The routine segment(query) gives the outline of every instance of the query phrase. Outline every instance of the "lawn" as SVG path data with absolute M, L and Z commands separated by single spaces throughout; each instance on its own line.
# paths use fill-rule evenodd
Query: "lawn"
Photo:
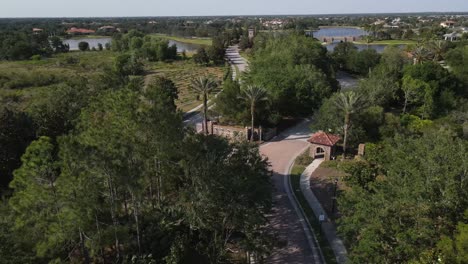
M 210 38 L 195 38 L 197 37 L 187 38 L 183 37 L 173 36 L 162 34 L 153 34 L 151 35 L 170 40 L 172 40 L 184 43 L 201 45 L 208 46 L 212 45 L 212 39 Z
M 379 40 L 368 43 L 364 40 L 359 40 L 361 41 L 357 41 L 353 42 L 356 44 L 360 44 L 379 45 L 408 45 L 417 44 L 417 41 L 411 40 Z
M 220 81 L 221 81 L 224 73 L 224 67 L 207 67 L 198 65 L 189 60 L 183 61 L 176 61 L 169 63 L 160 62 L 151 64 L 149 67 L 150 74 L 146 76 L 148 82 L 152 76 L 163 76 L 172 80 L 176 85 L 179 91 L 179 98 L 176 102 L 177 106 L 183 111 L 189 111 L 202 103 L 202 101 L 197 98 L 197 94 L 190 89 L 190 83 L 192 79 L 201 76 L 210 76 Z

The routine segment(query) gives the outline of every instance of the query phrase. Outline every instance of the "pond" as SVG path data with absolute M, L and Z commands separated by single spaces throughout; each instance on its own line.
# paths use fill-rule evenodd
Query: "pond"
M 169 40 L 169 46 L 172 46 L 174 43 L 177 47 L 177 51 L 179 52 L 183 52 L 184 50 L 189 53 L 196 52 L 198 48 L 199 48 L 203 45 L 194 44 L 190 43 L 186 43 L 173 40 Z
M 113 38 L 107 37 L 103 37 L 101 38 L 89 38 L 73 39 L 69 39 L 63 40 L 64 44 L 68 44 L 70 46 L 70 50 L 74 51 L 75 50 L 79 50 L 78 46 L 80 42 L 88 42 L 91 50 L 93 47 L 97 49 L 99 43 L 103 45 L 104 47 L 107 43 L 111 43 L 112 39 Z M 184 51 L 189 52 L 195 52 L 202 45 L 188 43 L 178 42 L 180 41 L 169 40 L 169 46 L 173 45 L 174 43 L 177 47 L 177 51 L 180 52 Z
M 88 42 L 89 44 L 89 48 L 92 49 L 93 47 L 97 49 L 99 43 L 103 45 L 104 48 L 106 44 L 106 43 L 110 43 L 112 39 L 113 38 L 107 37 L 103 37 L 101 38 L 91 38 L 71 39 L 67 39 L 63 41 L 64 44 L 68 44 L 70 46 L 70 50 L 79 50 L 78 45 L 81 42 Z

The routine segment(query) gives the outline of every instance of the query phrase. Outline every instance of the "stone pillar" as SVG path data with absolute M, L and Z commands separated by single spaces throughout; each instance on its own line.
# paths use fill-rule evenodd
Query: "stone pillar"
M 365 144 L 359 144 L 358 149 L 358 155 L 363 156 L 365 153 Z

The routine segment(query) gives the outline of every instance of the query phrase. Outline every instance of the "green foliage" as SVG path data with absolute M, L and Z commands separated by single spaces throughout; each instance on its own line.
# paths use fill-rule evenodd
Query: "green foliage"
M 85 102 L 67 108 L 48 98 L 46 102 L 68 121 L 76 122 L 76 114 L 80 114 L 72 132 L 55 140 L 42 136 L 28 147 L 11 185 L 14 190 L 10 203 L 14 226 L 1 227 L 15 235 L 13 252 L 22 252 L 23 248 L 34 252 L 33 258 L 38 262 L 105 262 L 158 263 L 163 261 L 217 263 L 229 260 L 228 245 L 263 254 L 269 252 L 269 235 L 264 228 L 267 214 L 271 207 L 271 183 L 266 161 L 261 157 L 256 146 L 245 143 L 230 143 L 221 138 L 196 134 L 183 128 L 182 115 L 176 109 L 174 101 L 178 98 L 176 85 L 168 79 L 156 77 L 143 90 L 141 81 L 131 82 L 132 89 L 126 88 L 101 90 L 95 96 L 76 94 L 72 87 L 60 87 L 54 95 L 61 98 L 74 97 L 89 98 L 91 102 Z M 8 238 L 7 233 L 1 233 L 0 242 Z M 21 254 L 27 260 L 29 254 Z M 15 257 L 7 254 L 8 259 Z M 60 119 L 52 115 L 53 120 Z
M 465 66 L 468 65 L 468 45 L 463 45 L 465 46 L 460 46 L 447 52 L 446 56 L 446 60 L 451 69 L 458 78 L 464 82 L 465 90 L 465 95 L 466 93 L 466 87 L 468 87 L 468 67 Z
M 441 259 L 443 263 L 453 263 L 460 264 L 465 263 L 468 258 L 468 210 L 466 210 L 464 219 L 458 223 L 455 231 L 454 232 L 453 239 L 449 236 L 444 235 L 438 243 L 437 247 L 440 251 Z
M 220 113 L 221 116 L 224 123 L 233 124 L 247 124 L 249 120 L 249 110 L 246 105 L 247 103 L 240 99 L 241 94 L 241 90 L 240 85 L 237 81 L 233 81 L 232 79 L 228 79 L 223 82 L 222 90 L 215 100 L 216 103 L 215 108 L 216 112 Z
M 373 49 L 365 49 L 359 52 L 356 47 L 352 43 L 348 42 L 340 42 L 335 48 L 332 54 L 332 56 L 338 68 L 351 72 L 356 73 L 362 75 L 366 75 L 379 63 L 380 59 L 380 55 Z
M 208 65 L 210 60 L 210 59 L 204 47 L 200 47 L 197 51 L 196 54 L 193 55 L 192 59 L 193 59 L 195 63 L 202 65 Z
M 79 43 L 78 46 L 80 51 L 85 51 L 89 50 L 89 44 L 90 43 L 86 42 L 83 41 Z
M 336 86 L 336 80 L 334 80 L 334 74 L 326 53 L 326 49 L 317 42 L 307 37 L 293 34 L 283 36 L 271 37 L 263 39 L 257 37 L 255 41 L 264 42 L 256 44 L 256 48 L 255 55 L 250 63 L 250 72 L 247 79 L 249 83 L 265 87 L 270 95 L 272 112 L 277 112 L 284 116 L 292 116 L 309 115 L 314 109 L 319 107 L 323 99 L 329 96 Z
M 3 31 L 0 35 L 0 60 L 26 60 L 30 59 L 33 55 L 37 55 L 46 56 L 50 55 L 53 51 L 49 43 L 48 37 L 46 33 L 36 34 L 31 34 L 22 30 L 16 31 Z
M 306 167 L 306 166 L 310 165 L 313 161 L 313 159 L 310 155 L 310 150 L 308 149 L 296 158 L 296 164 L 302 166 Z
M 467 145 L 465 141 L 453 137 L 450 131 L 441 130 L 425 134 L 421 137 L 411 138 L 404 138 L 400 136 L 385 142 L 373 151 L 373 159 L 383 176 L 367 185 L 370 192 L 356 185 L 339 199 L 340 211 L 343 215 L 339 229 L 350 246 L 350 258 L 353 263 L 403 263 L 418 259 L 428 252 L 437 248 L 436 242 L 443 235 L 450 235 L 455 226 L 462 218 L 468 202 L 468 197 L 466 193 L 467 183 L 463 179 L 466 175 Z M 357 168 L 351 172 L 352 176 L 372 176 L 366 167 Z
M 452 109 L 455 101 L 455 95 L 463 93 L 463 92 L 457 79 L 445 69 L 438 64 L 432 63 L 424 63 L 405 67 L 404 76 L 402 89 L 405 94 L 410 94 L 409 98 L 420 102 L 417 111 L 422 118 L 430 118 L 441 114 L 445 114 Z
M 112 44 L 112 50 L 125 53 L 130 53 L 137 59 L 142 59 L 150 61 L 160 61 L 175 60 L 177 57 L 177 48 L 175 45 L 169 46 L 169 42 L 163 39 L 150 36 L 146 36 L 142 33 L 138 31 L 132 30 L 126 34 L 122 35 L 118 34 L 113 37 Z
M 0 108 L 0 187 L 0 192 L 7 188 L 9 183 L 13 177 L 13 171 L 21 165 L 20 159 L 26 148 L 34 138 L 34 130 L 31 119 L 27 115 L 5 108 Z

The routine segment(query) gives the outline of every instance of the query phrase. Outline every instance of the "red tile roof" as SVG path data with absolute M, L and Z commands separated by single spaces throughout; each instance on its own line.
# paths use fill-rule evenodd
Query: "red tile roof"
M 315 144 L 317 144 L 327 146 L 332 146 L 336 144 L 341 138 L 337 135 L 326 133 L 322 131 L 319 131 L 315 133 L 308 139 L 308 142 Z
M 95 33 L 95 31 L 94 30 L 79 28 L 73 27 L 68 30 L 67 29 L 67 33 L 77 33 L 86 34 Z

